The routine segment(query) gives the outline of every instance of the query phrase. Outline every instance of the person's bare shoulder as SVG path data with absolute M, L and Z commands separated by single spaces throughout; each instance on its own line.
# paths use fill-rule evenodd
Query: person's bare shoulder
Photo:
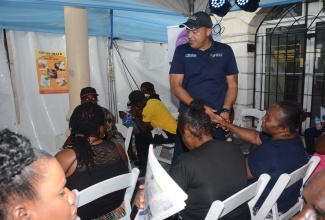
M 61 161 L 67 161 L 74 160 L 76 157 L 74 150 L 70 148 L 62 150 L 55 155 L 55 157 L 61 164 Z

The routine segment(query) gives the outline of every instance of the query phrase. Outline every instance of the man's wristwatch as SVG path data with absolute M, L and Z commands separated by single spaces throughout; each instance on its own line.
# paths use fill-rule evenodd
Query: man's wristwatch
M 221 112 L 227 112 L 230 116 L 231 112 L 231 109 L 229 108 L 222 108 Z

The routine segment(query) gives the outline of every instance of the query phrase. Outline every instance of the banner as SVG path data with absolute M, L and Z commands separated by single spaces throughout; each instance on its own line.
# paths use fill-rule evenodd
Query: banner
M 68 75 L 66 69 L 67 69 L 66 62 L 66 57 L 65 52 L 51 52 L 45 51 L 35 50 L 36 62 L 37 75 L 39 88 L 39 93 L 42 94 L 68 93 Z

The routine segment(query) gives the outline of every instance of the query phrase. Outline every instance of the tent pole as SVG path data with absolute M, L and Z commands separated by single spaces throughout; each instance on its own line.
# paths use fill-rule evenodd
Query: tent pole
M 70 106 L 68 114 L 66 117 L 68 121 L 75 107 L 80 104 L 80 96 L 79 96 L 81 89 L 90 85 L 90 80 L 89 57 L 88 34 L 88 26 L 87 9 L 83 8 L 64 6 L 65 32 L 66 42 L 67 62 L 69 78 L 68 82 L 69 84 L 69 102 Z
M 191 17 L 194 13 L 194 1 L 196 0 L 188 0 L 189 4 L 189 9 L 190 15 Z
M 113 11 L 111 8 L 110 13 L 110 42 L 108 50 L 108 87 L 109 109 L 111 112 L 116 118 L 118 120 L 117 104 L 116 97 L 115 77 L 113 61 Z

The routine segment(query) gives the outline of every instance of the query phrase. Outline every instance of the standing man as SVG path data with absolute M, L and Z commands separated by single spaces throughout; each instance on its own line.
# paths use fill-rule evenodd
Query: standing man
M 170 70 L 170 84 L 172 93 L 180 100 L 180 112 L 187 108 L 194 98 L 200 98 L 205 100 L 207 104 L 205 105 L 206 113 L 211 116 L 215 113 L 219 114 L 228 121 L 234 104 L 237 97 L 238 87 L 238 70 L 234 54 L 230 46 L 219 42 L 213 41 L 210 37 L 213 25 L 210 16 L 206 13 L 201 11 L 194 14 L 184 23 L 178 27 L 186 27 L 188 40 L 188 43 L 181 45 L 176 48 Z M 186 146 L 182 143 L 179 133 L 176 138 L 173 161 L 182 153 L 186 151 Z M 225 132 L 220 128 L 215 128 L 213 136 L 214 139 L 225 140 Z
M 149 144 L 156 144 L 175 143 L 176 126 L 177 127 L 176 121 L 166 107 L 163 102 L 157 99 L 150 99 L 148 100 L 142 92 L 138 90 L 134 90 L 129 95 L 129 101 L 128 106 L 131 106 L 131 113 L 138 127 L 139 133 L 135 135 L 135 142 L 139 164 L 140 173 L 139 176 L 141 177 L 145 175 L 146 171 L 148 156 Z

